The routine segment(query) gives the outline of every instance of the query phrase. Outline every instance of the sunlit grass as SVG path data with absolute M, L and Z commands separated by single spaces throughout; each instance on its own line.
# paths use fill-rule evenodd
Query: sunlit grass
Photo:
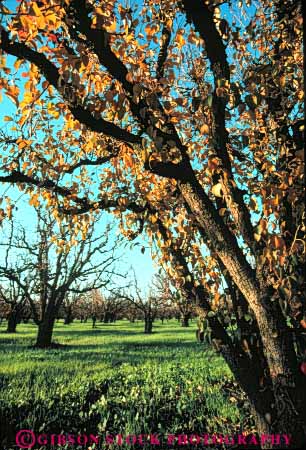
M 0 377 L 1 385 L 0 410 L 11 437 L 18 428 L 33 428 L 40 432 L 81 431 L 143 433 L 207 432 L 232 433 L 241 428 L 244 418 L 236 403 L 230 402 L 223 388 L 224 383 L 232 383 L 231 373 L 221 358 L 195 341 L 195 322 L 188 328 L 182 328 L 175 320 L 162 324 L 156 321 L 153 335 L 144 335 L 142 321 L 132 324 L 127 321 L 120 321 L 114 324 L 98 324 L 97 329 L 92 329 L 90 322 L 83 324 L 76 322 L 68 326 L 60 322 L 56 323 L 53 340 L 65 346 L 58 349 L 44 350 L 32 348 L 35 341 L 36 328 L 35 324 L 20 324 L 16 334 L 5 334 L 4 323 L 0 329 L 0 348 L 1 354 Z M 2 430 L 3 438 L 7 435 Z

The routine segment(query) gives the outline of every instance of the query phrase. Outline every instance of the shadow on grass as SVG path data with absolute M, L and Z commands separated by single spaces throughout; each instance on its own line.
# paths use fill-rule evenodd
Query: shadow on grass
M 71 329 L 56 329 L 54 333 L 58 336 L 68 336 L 68 335 L 73 337 L 94 336 L 98 334 L 102 334 L 106 336 L 115 336 L 119 337 L 134 336 L 146 337 L 153 336 L 158 336 L 159 332 L 175 334 L 186 334 L 191 331 L 191 332 L 195 331 L 189 328 L 163 330 L 157 326 L 156 329 L 150 334 L 145 334 L 142 329 L 136 330 L 128 330 L 125 326 L 123 330 L 117 329 L 112 329 L 104 328 L 104 326 L 91 329 L 80 330 L 80 329 L 75 330 Z M 113 326 L 113 324 L 109 324 Z
M 145 334 L 140 331 L 118 330 L 108 330 L 101 328 L 93 328 L 95 329 L 85 330 L 62 330 L 56 329 L 54 333 L 58 336 L 65 336 L 74 337 L 76 336 L 80 338 L 85 337 L 83 336 L 89 337 L 94 336 L 98 334 L 102 334 L 106 336 L 115 336 L 122 337 L 138 335 Z
M 6 352 L 17 351 L 25 352 L 32 361 L 36 363 L 43 361 L 48 364 L 52 362 L 56 353 L 62 365 L 57 367 L 57 372 L 60 368 L 64 373 L 71 364 L 79 363 L 84 364 L 95 364 L 100 363 L 105 364 L 111 368 L 124 364 L 139 365 L 146 363 L 153 364 L 174 361 L 178 355 L 178 347 L 181 354 L 191 354 L 191 352 L 198 352 L 202 357 L 204 348 L 196 343 L 190 342 L 161 342 L 123 343 L 121 342 L 101 344 L 71 345 L 60 345 L 54 341 L 53 346 L 45 349 L 38 348 L 33 345 L 29 346 L 15 345 L 13 349 L 9 344 Z
M 87 345 L 66 345 L 60 348 L 62 358 L 61 361 L 67 363 L 79 361 L 83 363 L 98 362 L 105 363 L 111 367 L 118 366 L 127 363 L 134 365 L 138 365 L 148 362 L 152 363 L 159 362 L 170 362 L 177 357 L 178 346 L 182 352 L 188 354 L 192 351 L 199 351 L 200 355 L 202 349 L 195 343 L 161 343 L 123 344 L 122 343 L 108 344 L 104 346 L 91 344 Z M 34 352 L 40 350 L 44 350 L 47 358 L 49 354 L 52 361 L 52 348 L 46 349 L 37 349 L 32 346 L 29 350 Z

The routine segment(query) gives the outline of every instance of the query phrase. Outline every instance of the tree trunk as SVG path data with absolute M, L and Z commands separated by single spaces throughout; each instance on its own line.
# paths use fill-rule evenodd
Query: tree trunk
M 189 327 L 189 315 L 183 315 L 181 322 L 181 326 L 184 327 Z
M 306 441 L 305 410 L 306 399 L 305 380 L 305 376 L 297 374 L 296 378 L 292 379 L 289 389 L 287 379 L 281 379 L 277 388 L 274 381 L 271 377 L 267 369 L 267 362 L 264 357 L 262 348 L 258 348 L 258 352 L 252 352 L 249 358 L 246 354 L 242 354 L 233 347 L 229 348 L 224 345 L 220 349 L 222 355 L 229 366 L 237 382 L 245 393 L 250 403 L 252 412 L 255 422 L 255 428 L 258 435 L 268 435 L 270 438 L 260 446 L 264 449 L 274 448 L 277 449 L 293 448 L 302 448 Z M 274 436 L 275 442 L 271 441 L 272 434 Z M 280 436 L 280 443 L 277 442 L 278 436 Z M 293 381 L 297 379 L 295 386 Z
M 152 332 L 153 325 L 153 321 L 152 318 L 148 317 L 146 317 L 145 320 L 145 324 L 144 333 L 147 334 L 151 334 Z
M 68 325 L 72 323 L 73 321 L 72 308 L 68 308 L 66 314 L 64 322 L 65 325 Z
M 51 346 L 52 341 L 52 337 L 55 319 L 55 318 L 49 315 L 46 315 L 43 320 L 39 325 L 36 343 L 36 347 L 43 348 L 47 348 Z
M 255 389 L 249 390 L 248 397 L 250 401 L 256 425 L 256 430 L 259 435 L 268 435 L 281 436 L 281 441 L 274 443 L 268 440 L 266 443 L 262 444 L 262 449 L 279 448 L 283 449 L 288 448 L 303 448 L 306 442 L 305 411 L 305 403 L 306 399 L 305 392 L 305 383 L 301 380 L 298 386 L 290 392 L 285 386 L 283 390 L 276 391 L 272 386 L 264 390 L 259 386 Z
M 16 333 L 16 329 L 17 325 L 19 322 L 19 312 L 15 310 L 12 310 L 9 315 L 8 318 L 7 330 L 5 331 L 8 333 Z
M 105 312 L 104 315 L 103 322 L 106 323 L 106 324 L 110 322 L 110 316 L 108 312 Z

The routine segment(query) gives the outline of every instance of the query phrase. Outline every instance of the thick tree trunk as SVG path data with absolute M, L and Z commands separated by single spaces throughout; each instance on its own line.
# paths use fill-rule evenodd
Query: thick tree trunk
M 256 278 L 256 273 L 250 266 L 246 260 L 234 237 L 220 219 L 214 206 L 194 176 L 193 182 L 183 183 L 179 185 L 186 202 L 195 216 L 200 226 L 204 228 L 206 234 L 210 242 L 208 244 L 212 251 L 215 251 L 234 282 L 248 303 L 255 315 L 264 345 L 264 350 L 269 363 L 272 379 L 276 379 L 279 375 L 288 377 L 292 377 L 292 365 L 295 365 L 296 361 L 293 343 L 291 336 L 287 333 L 288 329 L 278 303 L 271 298 L 273 292 L 260 284 L 260 280 Z
M 16 329 L 17 325 L 19 322 L 19 312 L 15 310 L 12 310 L 9 315 L 8 318 L 7 330 L 5 331 L 8 333 L 16 333 Z
M 262 445 L 262 449 L 279 448 L 283 449 L 288 448 L 303 448 L 306 442 L 305 409 L 305 383 L 301 380 L 295 388 L 290 393 L 287 388 L 277 391 L 272 387 L 264 389 L 259 386 L 254 389 L 249 389 L 248 395 L 255 421 L 256 426 L 256 430 L 259 435 L 268 435 L 281 436 L 280 441 L 274 444 L 269 440 Z
M 146 334 L 150 334 L 152 333 L 153 323 L 153 322 L 152 318 L 148 317 L 149 318 L 145 318 L 145 322 L 144 333 Z
M 181 183 L 180 188 L 186 202 L 197 219 L 201 227 L 203 227 L 208 238 L 208 245 L 215 251 L 237 287 L 246 300 L 256 319 L 262 343 L 263 354 L 266 360 L 271 393 L 265 397 L 272 399 L 267 403 L 264 397 L 259 402 L 261 385 L 258 385 L 254 393 L 247 385 L 249 370 L 243 375 L 239 375 L 239 383 L 247 393 L 248 397 L 255 408 L 258 425 L 263 429 L 273 430 L 275 434 L 284 434 L 291 435 L 291 448 L 302 446 L 306 441 L 305 410 L 302 403 L 301 398 L 305 397 L 300 386 L 297 361 L 292 337 L 280 308 L 278 300 L 272 297 L 275 292 L 265 285 L 260 274 L 256 274 L 248 264 L 235 239 L 219 218 L 215 209 L 197 181 L 195 180 L 191 183 Z M 236 375 L 235 368 L 231 367 L 232 371 Z
M 266 432 L 272 430 L 276 434 L 291 434 L 291 448 L 302 446 L 306 441 L 305 428 L 305 412 L 304 407 L 306 390 L 302 390 L 301 376 L 297 372 L 298 366 L 293 344 L 293 339 L 282 314 L 278 301 L 274 299 L 264 283 L 263 277 L 256 278 L 256 274 L 247 263 L 235 239 L 224 226 L 215 213 L 215 209 L 196 179 L 193 183 L 180 183 L 181 191 L 189 208 L 198 220 L 200 228 L 204 229 L 207 245 L 216 253 L 249 307 L 253 312 L 256 319 L 254 327 L 256 342 L 251 348 L 251 353 L 244 349 L 241 342 L 233 341 L 215 316 L 207 318 L 212 332 L 212 339 L 215 346 L 222 354 L 239 384 L 245 392 L 254 408 L 258 431 Z M 174 249 L 172 253 L 177 266 L 183 267 L 185 277 L 190 276 L 191 282 L 184 283 L 185 297 L 190 298 L 207 312 L 210 311 L 210 305 L 205 291 L 202 286 L 195 287 L 193 277 L 188 268 L 185 259 L 178 250 Z M 160 229 L 164 239 L 168 239 L 167 232 L 160 222 Z M 268 443 L 265 448 L 270 448 Z
M 49 315 L 46 315 L 43 320 L 39 325 L 36 343 L 36 347 L 43 348 L 47 348 L 51 346 L 52 342 L 52 337 L 55 319 L 55 318 Z
M 305 382 L 302 375 L 296 377 L 297 382 L 289 391 L 287 383 L 276 388 L 267 370 L 267 365 L 262 350 L 258 347 L 258 352 L 249 357 L 238 353 L 235 349 L 222 346 L 221 353 L 229 366 L 237 382 L 245 393 L 250 403 L 252 412 L 255 422 L 255 426 L 257 434 L 271 436 L 260 446 L 264 449 L 274 448 L 278 449 L 293 448 L 302 448 L 306 441 L 305 411 L 306 397 Z M 271 441 L 273 435 L 275 441 Z

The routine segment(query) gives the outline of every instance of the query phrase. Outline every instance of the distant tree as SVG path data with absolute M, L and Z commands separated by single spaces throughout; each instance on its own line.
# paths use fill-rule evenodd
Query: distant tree
M 123 313 L 125 318 L 127 318 L 131 323 L 135 323 L 137 320 L 141 320 L 143 319 L 143 315 L 141 311 L 132 303 L 128 301 L 125 304 L 124 312 Z
M 7 333 L 15 333 L 17 326 L 20 322 L 26 309 L 27 297 L 24 291 L 14 278 L 7 278 L 5 273 L 0 270 L 0 301 L 2 305 L 2 312 L 7 320 Z M 11 221 L 9 235 L 7 236 L 8 240 L 4 253 L 4 258 L 3 258 L 6 267 L 11 264 L 15 273 L 22 273 L 22 261 L 16 258 L 9 261 L 11 251 L 14 246 L 13 240 L 14 230 L 14 225 Z
M 6 305 L 6 314 L 5 314 L 7 321 L 7 333 L 15 333 L 17 326 L 21 321 L 23 317 L 23 312 L 24 312 L 27 300 L 26 296 L 23 291 L 18 284 L 11 280 L 7 284 L 6 279 L 4 283 L 7 287 L 0 286 L 0 301 Z
M 68 325 L 72 323 L 76 317 L 77 315 L 77 307 L 80 300 L 83 294 L 81 294 L 77 292 L 68 292 L 65 297 L 61 308 L 62 314 L 64 318 L 64 324 Z
M 192 317 L 193 313 L 193 306 L 190 301 L 190 300 L 185 297 L 179 292 L 177 292 L 175 303 L 181 315 L 181 323 L 182 327 L 189 327 L 189 322 Z
M 178 285 L 171 288 L 171 280 L 167 273 L 160 271 L 158 275 L 154 279 L 154 285 L 155 289 L 162 298 L 163 295 L 165 302 L 165 312 L 171 304 L 175 309 L 175 315 L 179 315 L 182 327 L 189 327 L 189 321 L 194 313 L 194 306 L 195 306 L 193 297 L 186 296 L 186 291 L 185 293 L 180 290 Z
M 126 302 L 112 293 L 112 289 L 108 285 L 103 293 L 98 289 L 93 289 L 83 294 L 71 294 L 65 298 L 63 308 L 67 316 L 84 320 L 87 318 L 95 316 L 101 322 L 108 323 L 115 322 L 119 315 L 121 317 L 126 308 Z
M 94 236 L 94 222 L 88 225 L 87 234 L 80 237 L 67 225 L 62 224 L 57 228 L 56 221 L 46 213 L 36 210 L 37 216 L 37 223 L 34 237 L 30 238 L 24 228 L 20 225 L 14 238 L 8 243 L 6 263 L 0 265 L 0 276 L 7 279 L 11 283 L 18 287 L 21 297 L 26 299 L 30 304 L 34 320 L 38 327 L 36 346 L 44 348 L 51 346 L 54 323 L 67 297 L 75 294 L 80 295 L 87 292 L 110 284 L 114 270 L 113 265 L 115 260 L 114 251 L 115 244 L 109 244 L 109 227 L 105 228 L 103 234 L 99 237 Z M 18 261 L 18 266 L 11 261 Z
M 118 317 L 122 314 L 125 309 L 126 303 L 126 302 L 114 294 L 112 295 L 108 295 L 104 297 L 103 307 L 103 311 L 101 316 L 101 320 L 105 323 L 112 323 L 116 321 Z
M 158 275 L 154 276 L 150 286 L 149 287 L 149 293 L 146 295 L 142 292 L 140 288 L 134 271 L 133 270 L 134 278 L 132 285 L 128 294 L 124 293 L 118 294 L 120 298 L 127 300 L 130 304 L 132 308 L 132 311 L 136 312 L 138 310 L 141 314 L 143 318 L 144 322 L 144 334 L 151 334 L 153 329 L 153 324 L 154 320 L 158 317 L 168 304 L 168 298 L 165 294 L 165 292 L 160 289 L 160 284 L 158 279 Z
M 2 297 L 1 295 L 0 298 L 0 326 L 2 323 L 7 317 L 9 313 L 10 309 L 9 305 L 6 303 Z
M 82 323 L 86 323 L 89 317 L 91 317 L 92 313 L 92 297 L 90 291 L 87 293 L 83 294 L 79 296 L 75 304 L 74 305 L 75 315 L 76 319 L 79 319 Z

